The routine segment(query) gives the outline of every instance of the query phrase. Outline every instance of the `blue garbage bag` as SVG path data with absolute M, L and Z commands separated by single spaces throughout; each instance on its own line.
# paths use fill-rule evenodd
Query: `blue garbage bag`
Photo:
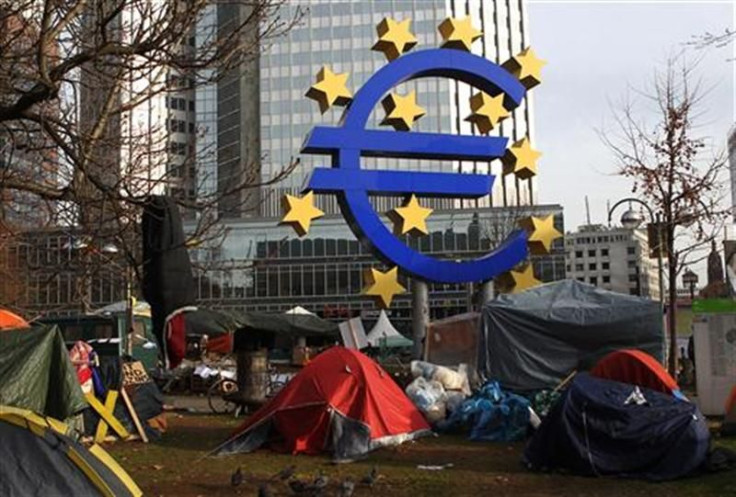
M 451 431 L 459 429 L 469 429 L 470 433 L 469 438 L 475 441 L 499 441 L 504 442 L 520 440 L 524 438 L 529 421 L 529 401 L 525 398 L 512 393 L 503 391 L 497 381 L 492 381 L 485 384 L 477 393 L 470 397 L 442 423 L 437 427 L 441 431 Z

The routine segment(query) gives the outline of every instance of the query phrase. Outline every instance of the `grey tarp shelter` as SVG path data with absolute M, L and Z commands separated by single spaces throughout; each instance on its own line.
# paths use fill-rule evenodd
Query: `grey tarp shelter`
M 6 330 L 0 332 L 0 404 L 29 410 L 39 414 L 63 420 L 72 416 L 88 406 L 78 381 L 76 371 L 69 358 L 63 336 L 57 326 L 36 325 L 28 329 Z
M 539 286 L 518 294 L 502 295 L 484 305 L 480 325 L 478 356 L 478 368 L 481 375 L 499 381 L 504 388 L 523 391 L 553 388 L 572 371 L 590 369 L 597 360 L 613 350 L 624 348 L 640 349 L 662 362 L 664 349 L 663 323 L 659 302 L 639 297 L 607 291 L 572 279 Z

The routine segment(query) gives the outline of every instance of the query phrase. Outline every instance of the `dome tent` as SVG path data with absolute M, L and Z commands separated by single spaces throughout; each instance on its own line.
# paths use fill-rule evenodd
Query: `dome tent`
M 68 436 L 68 429 L 65 424 L 52 418 L 39 416 L 27 410 L 4 406 L 0 406 L 0 460 L 4 461 L 0 466 L 0 496 L 34 496 L 43 497 L 53 495 L 85 496 L 100 495 L 107 497 L 137 497 L 143 494 L 130 477 L 103 448 L 96 444 L 88 449 Z
M 255 413 L 238 428 L 232 437 L 214 451 L 219 455 L 252 451 L 264 445 L 284 452 L 315 454 L 330 450 L 337 461 L 348 461 L 361 457 L 377 447 L 399 444 L 430 432 L 430 428 L 423 416 L 386 371 L 362 353 L 341 347 L 333 347 L 319 355 L 296 376 L 274 398 Z
M 641 351 L 633 349 L 623 349 L 612 352 L 601 359 L 591 371 L 592 375 L 597 377 L 645 387 L 659 392 L 681 396 L 680 389 L 675 379 L 666 371 L 662 365 L 649 355 Z
M 706 420 L 695 404 L 681 400 L 671 395 L 641 387 L 594 377 L 587 373 L 579 373 L 559 401 L 555 404 L 525 448 L 524 460 L 531 469 L 547 470 L 558 469 L 589 476 L 617 476 L 639 478 L 655 481 L 669 480 L 685 476 L 698 469 L 707 458 L 710 436 Z

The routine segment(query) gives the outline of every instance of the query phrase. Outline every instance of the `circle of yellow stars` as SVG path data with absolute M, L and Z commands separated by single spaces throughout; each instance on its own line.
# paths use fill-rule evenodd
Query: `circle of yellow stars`
M 512 114 L 513 104 L 502 92 L 492 95 L 481 91 L 471 95 L 469 103 L 471 114 L 464 119 L 473 125 L 480 134 L 487 135 Z M 350 74 L 336 72 L 324 65 L 316 75 L 316 81 L 304 95 L 317 102 L 323 114 L 334 106 L 349 106 L 353 96 L 347 85 Z M 378 38 L 371 50 L 382 52 L 388 61 L 393 61 L 417 46 L 417 39 L 411 30 L 411 19 L 396 20 L 386 16 L 376 26 Z M 417 103 L 417 93 L 413 90 L 406 94 L 391 93 L 381 100 L 385 116 L 380 124 L 401 132 L 410 132 L 413 126 L 427 111 Z M 428 235 L 427 220 L 433 210 L 422 205 L 413 193 L 403 204 L 388 213 L 396 235 Z M 283 200 L 284 214 L 281 222 L 293 227 L 299 236 L 305 236 L 309 231 L 312 221 L 323 216 L 324 212 L 315 206 L 313 192 L 309 191 L 301 197 L 286 195 Z M 521 179 L 531 179 L 537 172 L 537 161 L 542 154 L 533 148 L 529 137 L 524 137 L 511 145 L 501 159 L 504 175 L 512 174 Z M 438 25 L 442 48 L 470 51 L 474 43 L 484 34 L 474 27 L 470 17 L 457 18 L 449 17 Z M 384 272 L 371 267 L 365 274 L 366 286 L 363 293 L 375 297 L 381 307 L 389 307 L 395 295 L 404 293 L 405 289 L 398 281 L 398 267 L 393 267 Z M 531 216 L 520 221 L 520 226 L 528 232 L 528 244 L 531 255 L 548 254 L 555 240 L 563 235 L 554 228 L 552 215 L 543 218 Z M 500 65 L 529 89 L 541 84 L 541 71 L 546 62 L 538 58 L 529 46 Z M 526 263 L 496 278 L 502 291 L 518 292 L 539 284 L 530 263 Z

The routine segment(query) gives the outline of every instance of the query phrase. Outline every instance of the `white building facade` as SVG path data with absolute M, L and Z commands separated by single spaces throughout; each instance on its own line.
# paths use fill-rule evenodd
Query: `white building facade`
M 579 227 L 578 231 L 565 234 L 565 252 L 567 277 L 608 290 L 622 293 L 641 296 L 659 300 L 659 278 L 657 260 L 649 257 L 649 246 L 645 230 L 634 230 L 618 227 L 610 228 L 599 225 L 587 225 Z

